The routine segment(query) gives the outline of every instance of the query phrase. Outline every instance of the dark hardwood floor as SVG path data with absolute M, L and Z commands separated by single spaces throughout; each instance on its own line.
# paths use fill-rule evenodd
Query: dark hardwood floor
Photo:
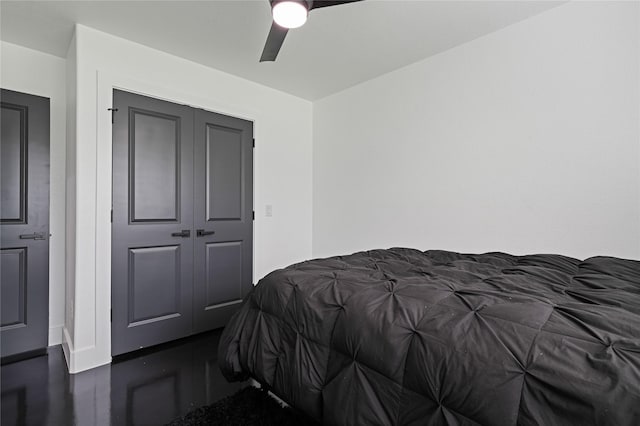
M 217 362 L 217 347 L 221 329 L 129 355 L 126 359 L 117 359 L 111 364 L 73 375 L 68 375 L 63 353 L 60 346 L 50 347 L 45 355 L 0 366 L 1 390 L 1 426 L 22 425 L 85 425 L 89 426 L 110 425 L 162 425 L 200 406 L 209 404 L 238 390 L 247 383 L 228 383 L 221 374 Z

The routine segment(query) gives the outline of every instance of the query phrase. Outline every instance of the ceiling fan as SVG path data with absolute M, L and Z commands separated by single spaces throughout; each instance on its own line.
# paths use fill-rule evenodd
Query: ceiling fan
M 292 28 L 297 28 L 303 25 L 306 21 L 308 13 L 313 9 L 334 6 L 363 0 L 328 1 L 316 0 L 269 0 L 272 8 L 273 22 L 268 35 L 260 60 L 260 62 L 275 60 L 283 43 L 288 30 Z

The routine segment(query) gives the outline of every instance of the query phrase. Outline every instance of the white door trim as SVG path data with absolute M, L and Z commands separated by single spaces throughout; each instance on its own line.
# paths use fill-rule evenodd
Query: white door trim
M 254 138 L 258 139 L 260 129 L 257 118 L 260 114 L 243 106 L 223 103 L 194 94 L 184 93 L 169 87 L 160 86 L 104 71 L 96 71 L 96 147 L 95 171 L 96 175 L 95 202 L 95 258 L 94 283 L 75 281 L 76 290 L 82 286 L 94 285 L 94 291 L 85 292 L 94 296 L 94 300 L 70 300 L 66 302 L 84 306 L 94 305 L 95 322 L 87 324 L 75 322 L 75 336 L 80 331 L 86 335 L 93 334 L 94 345 L 77 348 L 70 339 L 69 333 L 65 332 L 63 345 L 70 373 L 75 373 L 106 364 L 111 363 L 111 324 L 110 320 L 111 298 L 111 221 L 112 175 L 112 132 L 111 113 L 108 109 L 112 107 L 113 89 L 118 89 L 231 116 L 252 121 L 254 126 Z M 254 149 L 254 191 L 253 196 L 255 204 L 255 157 L 256 153 Z M 76 140 L 75 143 L 89 144 L 92 140 Z M 255 242 L 253 247 L 253 269 L 255 272 Z

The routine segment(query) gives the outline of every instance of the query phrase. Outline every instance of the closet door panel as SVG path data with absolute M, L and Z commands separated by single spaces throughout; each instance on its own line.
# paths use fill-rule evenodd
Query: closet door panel
M 116 355 L 183 337 L 192 333 L 193 241 L 191 231 L 193 227 L 193 112 L 189 107 L 115 90 L 114 95 L 114 107 L 118 110 L 115 114 L 113 132 L 113 214 L 112 237 L 112 354 Z
M 194 219 L 196 231 L 194 247 L 194 331 L 201 331 L 224 326 L 252 286 L 253 189 L 253 124 L 248 121 L 206 111 L 198 110 L 195 116 L 195 144 Z

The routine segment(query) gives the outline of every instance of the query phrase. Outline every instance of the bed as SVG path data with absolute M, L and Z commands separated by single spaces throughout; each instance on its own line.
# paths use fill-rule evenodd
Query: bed
M 610 257 L 593 257 L 583 261 L 558 255 L 515 256 L 503 253 L 474 254 L 394 248 L 302 262 L 271 273 L 260 281 L 222 333 L 218 356 L 221 368 L 227 380 L 255 379 L 291 405 L 325 425 L 640 425 L 640 262 Z

